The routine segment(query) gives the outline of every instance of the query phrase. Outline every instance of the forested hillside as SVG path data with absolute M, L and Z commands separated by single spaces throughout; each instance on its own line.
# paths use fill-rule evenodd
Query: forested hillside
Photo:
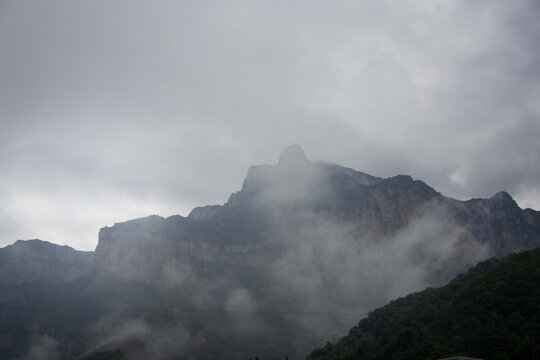
M 387 305 L 373 311 L 338 342 L 313 351 L 307 359 L 436 359 L 459 355 L 487 359 L 540 359 L 540 248 L 500 259 L 492 259 L 481 263 L 445 286 L 437 289 L 431 288 L 391 302 Z

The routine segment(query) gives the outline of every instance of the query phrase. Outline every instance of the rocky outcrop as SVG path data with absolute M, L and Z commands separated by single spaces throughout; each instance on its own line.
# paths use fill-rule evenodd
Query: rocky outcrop
M 529 209 L 522 210 L 507 192 L 502 191 L 487 199 L 474 199 L 463 202 L 453 201 L 453 214 L 457 221 L 467 227 L 475 237 L 490 244 L 494 255 L 499 257 L 508 254 L 528 250 L 540 246 L 540 212 Z
M 64 282 L 72 280 L 88 272 L 91 267 L 93 252 L 78 251 L 68 246 L 61 246 L 44 241 L 35 239 L 25 241 L 19 240 L 13 244 L 0 249 L 0 285 L 8 285 L 36 281 L 59 282 Z
M 281 153 L 279 157 L 278 165 L 282 167 L 296 167 L 294 168 L 300 167 L 309 166 L 309 162 L 302 148 L 298 145 L 294 144 L 295 145 L 290 145 L 285 148 Z
M 188 278 L 195 277 L 199 279 L 221 275 L 226 271 L 235 267 L 256 266 L 262 262 L 261 242 L 249 241 L 239 244 L 242 231 L 229 224 L 209 224 L 196 219 L 174 216 L 167 218 L 155 216 L 130 221 L 101 229 L 92 268 L 99 273 L 113 273 L 125 280 L 136 280 L 164 286 L 178 285 Z
M 334 164 L 310 163 L 301 148 L 295 145 L 285 149 L 280 156 L 278 165 L 251 166 L 240 191 L 232 194 L 226 204 L 195 208 L 188 217 L 174 216 L 166 219 L 156 216 L 122 223 L 101 230 L 93 266 L 99 271 L 116 273 L 127 279 L 159 282 L 163 284 L 174 282 L 175 274 L 193 273 L 211 275 L 236 267 L 254 269 L 265 266 L 280 250 L 275 239 L 281 236 L 284 228 L 293 228 L 305 223 L 325 221 L 351 225 L 354 229 L 353 237 L 360 239 L 369 236 L 383 241 L 399 232 L 414 220 L 427 214 L 461 228 L 461 240 L 465 259 L 468 247 L 473 241 L 487 246 L 491 255 L 499 256 L 540 246 L 540 212 L 520 209 L 508 193 L 501 192 L 488 199 L 476 199 L 461 201 L 445 197 L 423 182 L 404 175 L 383 179 Z

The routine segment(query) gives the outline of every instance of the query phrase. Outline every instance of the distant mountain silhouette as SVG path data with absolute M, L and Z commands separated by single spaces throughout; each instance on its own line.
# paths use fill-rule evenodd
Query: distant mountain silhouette
M 93 252 L 88 252 L 78 251 L 66 246 L 61 246 L 44 241 L 36 239 L 25 241 L 20 240 L 11 245 L 0 249 L 0 285 L 24 283 L 34 281 L 43 280 L 53 282 L 62 282 L 72 280 L 81 276 L 89 271 L 92 262 Z

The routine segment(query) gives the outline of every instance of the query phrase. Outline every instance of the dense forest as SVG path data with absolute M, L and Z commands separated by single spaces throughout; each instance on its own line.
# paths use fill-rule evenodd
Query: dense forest
M 513 255 L 503 259 L 492 259 L 481 263 L 441 288 L 431 288 L 401 298 L 373 311 L 338 342 L 332 343 L 328 342 L 326 346 L 315 350 L 308 356 L 308 360 L 353 359 L 436 359 L 459 355 L 492 360 L 515 359 L 540 359 L 540 248 Z

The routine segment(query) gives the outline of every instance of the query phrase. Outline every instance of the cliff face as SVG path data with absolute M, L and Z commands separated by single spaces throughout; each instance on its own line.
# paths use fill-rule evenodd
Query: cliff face
M 34 281 L 63 282 L 72 280 L 90 271 L 92 260 L 93 252 L 88 252 L 78 251 L 66 246 L 60 246 L 45 241 L 37 240 L 31 240 L 25 241 L 19 240 L 13 244 L 4 248 L 0 249 L 0 285 L 16 284 Z
M 212 278 L 221 274 L 226 269 L 230 270 L 235 267 L 254 267 L 262 263 L 263 254 L 261 241 L 242 240 L 242 228 L 235 229 L 235 224 L 207 224 L 194 219 L 177 216 L 166 218 L 152 216 L 118 224 L 100 230 L 99 241 L 93 263 L 95 271 L 103 273 L 113 273 L 125 280 L 137 280 L 164 286 L 179 284 L 187 278 L 195 276 L 199 279 Z
M 491 245 L 494 255 L 499 257 L 508 254 L 528 250 L 540 246 L 540 212 L 529 209 L 522 210 L 507 192 L 502 191 L 487 199 L 474 199 L 463 202 L 453 202 L 452 213 L 459 223 L 466 225 L 473 236 Z
M 368 238 L 384 241 L 399 233 L 417 219 L 429 216 L 448 223 L 459 229 L 459 245 L 463 254 L 462 263 L 455 266 L 460 271 L 478 261 L 473 256 L 467 261 L 468 252 L 475 243 L 488 248 L 486 255 L 499 256 L 540 246 L 540 213 L 531 209 L 521 210 L 507 193 L 501 192 L 489 199 L 475 199 L 468 201 L 460 201 L 445 197 L 423 182 L 404 175 L 383 179 L 337 165 L 320 163 L 311 164 L 299 148 L 284 150 L 278 165 L 251 166 L 240 191 L 232 194 L 225 205 L 195 208 L 188 217 L 174 216 L 166 219 L 155 216 L 119 224 L 101 230 L 94 260 L 95 270 L 115 273 L 126 279 L 153 281 L 166 284 L 193 272 L 207 277 L 234 267 L 246 270 L 268 266 L 283 250 L 284 231 L 330 223 L 347 226 L 350 236 L 360 242 Z M 333 241 L 330 233 L 328 241 Z

